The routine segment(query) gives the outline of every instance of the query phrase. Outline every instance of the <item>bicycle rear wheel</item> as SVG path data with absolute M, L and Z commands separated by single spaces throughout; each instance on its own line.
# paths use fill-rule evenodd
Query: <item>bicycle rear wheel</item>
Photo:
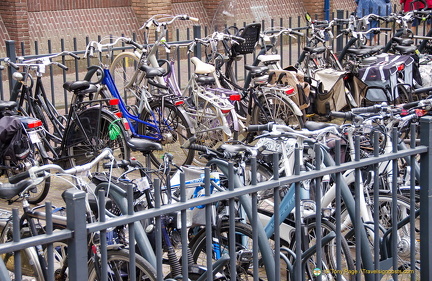
M 253 106 L 252 113 L 252 120 L 253 124 L 266 124 L 269 122 L 274 122 L 278 124 L 282 124 L 290 126 L 294 128 L 300 128 L 304 127 L 304 121 L 302 116 L 296 115 L 294 110 L 291 104 L 286 100 L 287 98 L 268 92 L 264 92 L 259 98 L 258 105 L 257 103 Z
M 147 122 L 155 126 L 153 127 L 139 122 L 138 131 L 140 135 L 145 135 L 159 139 L 164 149 L 160 151 L 153 151 L 151 154 L 152 161 L 157 168 L 161 164 L 163 153 L 168 152 L 174 155 L 174 159 L 177 165 L 188 165 L 192 163 L 195 151 L 181 148 L 183 143 L 192 136 L 190 125 L 183 113 L 175 106 L 172 103 L 156 100 L 150 103 L 151 112 L 143 111 L 140 116 L 140 120 Z
M 99 155 L 102 150 L 108 147 L 112 149 L 114 157 L 118 160 L 129 159 L 131 154 L 126 141 L 126 133 L 123 126 L 113 114 L 98 107 L 91 107 L 79 113 L 78 118 L 72 122 L 66 132 L 64 139 L 64 147 L 66 151 L 69 166 L 73 166 L 86 164 Z M 96 170 L 100 170 L 98 166 Z

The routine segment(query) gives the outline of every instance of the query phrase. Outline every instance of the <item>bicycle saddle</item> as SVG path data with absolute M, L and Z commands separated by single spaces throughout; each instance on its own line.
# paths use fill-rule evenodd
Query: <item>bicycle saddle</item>
M 355 55 L 359 57 L 370 55 L 374 53 L 375 51 L 371 49 L 367 48 L 360 48 L 362 49 L 354 48 L 349 48 L 348 50 L 347 48 L 347 53 L 350 53 Z
M 197 74 L 207 74 L 215 72 L 215 68 L 214 66 L 209 64 L 202 61 L 198 58 L 197 57 L 193 57 L 192 56 L 191 61 L 195 66 L 195 70 L 194 73 Z
M 326 49 L 327 48 L 323 46 L 321 47 L 304 47 L 304 50 L 310 53 L 314 53 L 318 54 L 323 53 Z
M 413 40 L 409 38 L 394 37 L 391 39 L 399 45 L 406 46 L 412 46 L 414 44 L 414 40 Z
M 320 130 L 321 129 L 332 126 L 339 127 L 337 124 L 329 123 L 320 122 L 310 121 L 306 121 L 304 125 L 304 128 L 310 131 Z
M 11 110 L 15 108 L 16 108 L 17 104 L 17 102 L 15 101 L 4 101 L 0 100 L 0 111 Z
M 213 76 L 209 76 L 201 74 L 199 75 L 197 75 L 197 77 L 195 79 L 198 84 L 203 85 L 210 85 L 214 84 L 216 80 L 215 79 Z
M 162 145 L 159 143 L 154 142 L 146 139 L 134 138 L 126 138 L 127 143 L 129 148 L 133 151 L 140 151 L 146 154 L 146 153 L 150 153 L 151 151 L 158 150 L 162 150 Z
M 86 80 L 81 80 L 79 81 L 68 81 L 63 84 L 63 88 L 67 90 L 68 91 L 78 91 L 86 89 L 90 86 L 90 82 Z
M 245 69 L 249 71 L 252 77 L 261 76 L 267 73 L 269 69 L 267 66 L 259 66 L 245 65 Z
M 148 78 L 161 77 L 165 75 L 166 73 L 166 69 L 162 67 L 151 67 L 146 65 L 142 65 L 141 67 L 140 65 L 140 70 L 144 71 L 146 73 L 146 77 Z

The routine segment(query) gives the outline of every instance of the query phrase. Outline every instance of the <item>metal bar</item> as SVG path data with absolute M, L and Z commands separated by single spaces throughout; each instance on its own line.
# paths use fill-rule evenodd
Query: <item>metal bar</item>
M 430 267 L 432 263 L 432 216 L 431 218 L 432 210 L 432 150 L 428 150 L 427 153 L 421 154 L 420 163 L 420 171 L 421 175 L 420 180 L 420 204 L 421 208 L 420 225 L 420 263 L 421 267 L 420 278 L 422 280 L 432 280 L 432 271 Z M 420 145 L 430 145 L 432 142 L 432 118 L 428 116 L 420 118 Z
M 69 189 L 64 194 L 66 204 L 67 222 L 67 229 L 68 229 L 74 232 L 73 238 L 69 239 L 68 244 L 68 253 L 69 279 L 78 281 L 87 280 L 87 272 L 88 274 L 87 265 L 87 242 L 86 219 L 86 206 L 85 208 L 86 193 L 82 191 L 74 189 Z

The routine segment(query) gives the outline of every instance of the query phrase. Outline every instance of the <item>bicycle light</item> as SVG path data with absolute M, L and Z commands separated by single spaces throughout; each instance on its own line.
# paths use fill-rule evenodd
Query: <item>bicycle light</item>
M 241 95 L 239 94 L 233 94 L 229 96 L 229 100 L 234 101 L 240 101 L 241 99 Z
M 14 80 L 19 81 L 23 81 L 24 77 L 21 72 L 14 72 L 12 76 Z

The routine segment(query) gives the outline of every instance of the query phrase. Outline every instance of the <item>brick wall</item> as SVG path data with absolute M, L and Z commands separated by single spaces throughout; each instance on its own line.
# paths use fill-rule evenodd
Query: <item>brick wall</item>
M 10 38 L 12 40 L 20 41 L 25 40 L 27 43 L 29 40 L 28 12 L 27 9 L 27 1 L 23 0 L 24 1 L 8 0 L 3 0 L 0 6 L 0 15 L 7 30 Z M 18 46 L 18 51 L 20 51 L 20 46 Z
M 40 0 L 32 0 L 28 2 L 28 12 L 54 11 L 63 10 L 84 9 L 99 8 L 122 7 L 127 7 L 131 5 L 131 0 L 78 0 L 70 1 Z

